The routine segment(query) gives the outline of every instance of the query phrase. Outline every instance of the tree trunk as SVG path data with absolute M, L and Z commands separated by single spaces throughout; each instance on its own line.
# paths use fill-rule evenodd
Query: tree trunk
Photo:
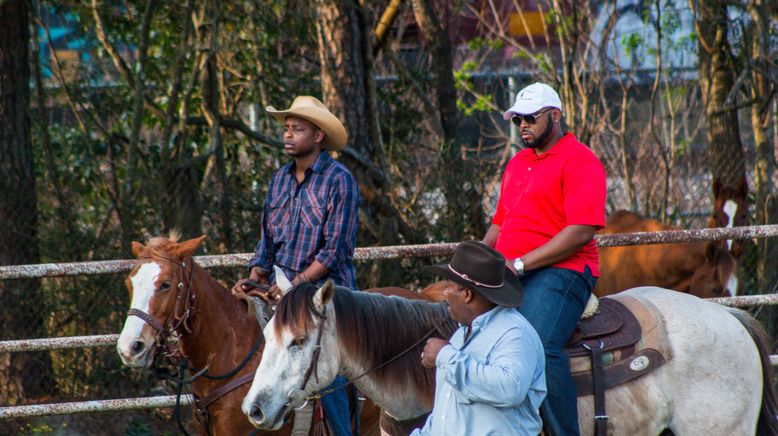
M 388 197 L 391 192 L 391 181 L 378 123 L 375 85 L 373 81 L 372 58 L 372 47 L 369 41 L 370 26 L 362 8 L 353 1 L 344 0 L 316 1 L 318 40 L 323 100 L 326 105 L 344 124 L 349 135 L 347 152 L 343 153 L 343 161 L 350 169 L 358 182 L 362 199 L 360 215 L 361 227 L 376 229 L 377 233 L 372 235 L 375 241 L 360 240 L 359 245 L 393 245 L 400 242 L 399 234 L 403 233 L 407 238 L 412 232 L 405 226 Z M 367 286 L 374 286 L 379 283 L 398 283 L 398 268 L 381 267 L 381 263 L 375 263 Z
M 454 84 L 452 50 L 449 34 L 448 20 L 449 6 L 442 10 L 435 10 L 433 0 L 413 0 L 413 8 L 415 19 L 419 26 L 424 43 L 431 57 L 431 64 L 435 81 L 435 95 L 437 99 L 437 112 L 443 132 L 441 162 L 441 173 L 443 189 L 446 200 L 445 228 L 448 240 L 462 240 L 466 233 L 475 238 L 482 237 L 486 230 L 480 196 L 475 191 L 476 183 L 465 184 L 462 175 L 470 173 L 466 167 L 463 157 L 462 145 L 458 140 L 458 130 L 459 126 L 456 89 Z
M 35 171 L 31 140 L 29 112 L 29 81 L 30 77 L 28 44 L 29 40 L 29 3 L 22 0 L 0 1 L 0 175 L 0 220 L 3 229 L 0 233 L 0 265 L 34 264 L 40 261 L 37 233 L 37 211 Z M 45 304 L 38 279 L 0 281 L 0 323 L 0 339 L 22 339 L 40 337 L 44 332 L 44 313 Z M 15 404 L 45 394 L 52 386 L 50 380 L 51 364 L 47 353 L 1 353 L 0 358 L 0 396 L 5 404 Z
M 766 74 L 770 69 L 768 64 L 770 43 L 769 25 L 766 2 L 761 0 L 749 2 L 748 8 L 752 21 L 752 44 L 751 59 L 753 67 L 752 74 L 751 96 L 753 100 L 751 107 L 751 122 L 753 130 L 756 156 L 754 179 L 755 216 L 756 220 L 755 224 L 772 224 L 778 222 L 778 211 L 774 210 L 776 204 L 773 198 L 773 179 L 776 169 L 774 151 L 769 141 L 767 130 L 770 118 L 770 102 L 767 96 L 772 96 L 773 88 Z M 776 274 L 771 261 L 778 257 L 778 245 L 767 238 L 759 238 L 757 242 L 758 252 L 757 275 L 757 290 L 766 293 Z
M 190 37 L 193 27 L 192 18 L 194 10 L 194 0 L 188 0 L 178 18 L 182 24 L 181 38 L 173 68 L 171 80 L 173 81 L 165 113 L 163 130 L 159 177 L 161 186 L 163 186 L 165 198 L 161 205 L 165 233 L 177 228 L 185 238 L 199 236 L 202 232 L 201 220 L 203 213 L 203 208 L 200 189 L 202 170 L 200 165 L 194 158 L 186 142 L 187 135 L 185 121 L 189 116 L 188 91 L 195 86 L 198 67 L 196 61 L 188 80 L 186 76 L 186 58 L 188 54 L 196 58 Z M 175 118 L 180 114 L 181 121 Z M 185 78 L 188 82 L 185 90 Z
M 726 101 L 727 97 L 735 82 L 736 72 L 732 51 L 727 39 L 728 16 L 725 3 L 721 1 L 699 2 L 697 29 L 699 45 L 699 75 L 707 126 L 707 133 L 711 170 L 714 179 L 719 178 L 725 186 L 737 186 L 741 178 L 745 177 L 745 162 L 743 149 L 740 138 L 737 111 L 734 104 Z

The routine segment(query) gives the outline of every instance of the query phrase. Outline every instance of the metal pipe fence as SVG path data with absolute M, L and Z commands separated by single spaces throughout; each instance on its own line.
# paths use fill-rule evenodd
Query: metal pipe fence
M 0 420 L 5 419 L 23 418 L 40 416 L 63 415 L 84 413 L 152 409 L 168 407 L 174 407 L 176 403 L 176 396 L 165 396 L 100 400 L 76 402 L 44 404 L 4 407 L 0 407 Z M 180 406 L 191 406 L 193 399 L 190 394 L 180 396 Z
M 688 242 L 711 240 L 744 239 L 771 237 L 778 236 L 778 225 L 762 225 L 727 228 L 714 228 L 625 233 L 620 234 L 596 235 L 598 246 L 604 247 Z M 44 264 L 0 266 L 0 280 L 10 279 L 54 277 L 78 275 L 106 274 L 130 271 L 135 263 L 132 259 L 119 260 L 98 261 L 69 263 L 50 263 Z M 377 247 L 357 247 L 353 258 L 357 261 L 380 260 L 410 257 L 422 257 L 445 256 L 452 254 L 458 243 L 436 243 L 434 244 L 404 245 Z M 234 267 L 245 266 L 251 258 L 251 253 L 195 256 L 197 263 L 203 267 Z
M 600 235 L 595 237 L 599 246 L 605 247 L 717 240 L 761 238 L 778 236 L 778 224 L 729 228 L 714 228 Z M 159 396 L 155 397 L 116 399 L 6 407 L 0 407 L 0 419 L 110 411 L 149 409 L 176 406 L 176 396 Z M 56 263 L 28 265 L 0 266 L 0 280 L 117 273 L 132 270 L 134 260 L 110 260 L 72 263 Z M 31 339 L 0 342 L 0 352 L 21 352 L 111 346 L 117 342 L 118 334 Z M 451 255 L 458 243 L 439 243 L 378 247 L 361 247 L 356 249 L 354 258 L 358 261 L 377 260 L 412 257 L 434 257 Z M 196 256 L 195 261 L 204 268 L 244 266 L 251 257 L 251 253 L 221 255 Z M 778 304 L 778 294 L 769 294 L 709 299 L 716 303 L 732 307 L 746 307 Z M 181 398 L 181 405 L 190 406 L 193 398 L 184 394 Z M 771 364 L 778 366 L 778 355 L 772 355 Z

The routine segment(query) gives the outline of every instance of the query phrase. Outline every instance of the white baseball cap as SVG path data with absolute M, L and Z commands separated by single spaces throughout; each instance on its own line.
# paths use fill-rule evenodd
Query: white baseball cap
M 505 120 L 509 120 L 515 114 L 526 115 L 533 114 L 545 107 L 553 107 L 562 110 L 561 101 L 556 91 L 548 85 L 538 82 L 524 88 L 518 92 L 515 102 L 512 107 L 505 112 L 503 116 Z

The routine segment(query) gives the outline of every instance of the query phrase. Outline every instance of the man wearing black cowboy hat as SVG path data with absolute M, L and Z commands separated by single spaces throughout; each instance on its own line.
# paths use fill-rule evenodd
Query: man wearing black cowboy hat
M 505 266 L 505 258 L 492 248 L 478 241 L 465 241 L 459 245 L 450 261 L 426 267 L 429 271 L 442 276 L 449 282 L 444 294 L 451 317 L 461 325 L 448 341 L 435 338 L 429 339 L 421 356 L 423 366 L 436 368 L 436 391 L 433 410 L 423 428 L 413 431 L 412 436 L 441 435 L 476 435 L 480 434 L 537 435 L 543 425 L 538 411 L 546 393 L 544 350 L 539 337 L 530 324 L 516 309 L 522 302 L 523 290 L 517 276 Z

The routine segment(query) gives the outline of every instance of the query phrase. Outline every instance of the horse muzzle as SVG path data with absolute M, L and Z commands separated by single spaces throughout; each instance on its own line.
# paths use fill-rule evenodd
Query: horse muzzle
M 275 408 L 263 402 L 258 398 L 254 401 L 249 401 L 247 397 L 243 403 L 241 408 L 243 412 L 247 417 L 251 425 L 258 429 L 265 430 L 276 430 L 280 429 L 284 422 L 285 417 L 291 409 L 285 406 L 275 410 Z
M 154 348 L 153 344 L 150 345 L 143 340 L 136 340 L 126 343 L 120 340 L 117 344 L 117 351 L 124 365 L 132 368 L 141 369 L 150 368 L 154 355 Z

